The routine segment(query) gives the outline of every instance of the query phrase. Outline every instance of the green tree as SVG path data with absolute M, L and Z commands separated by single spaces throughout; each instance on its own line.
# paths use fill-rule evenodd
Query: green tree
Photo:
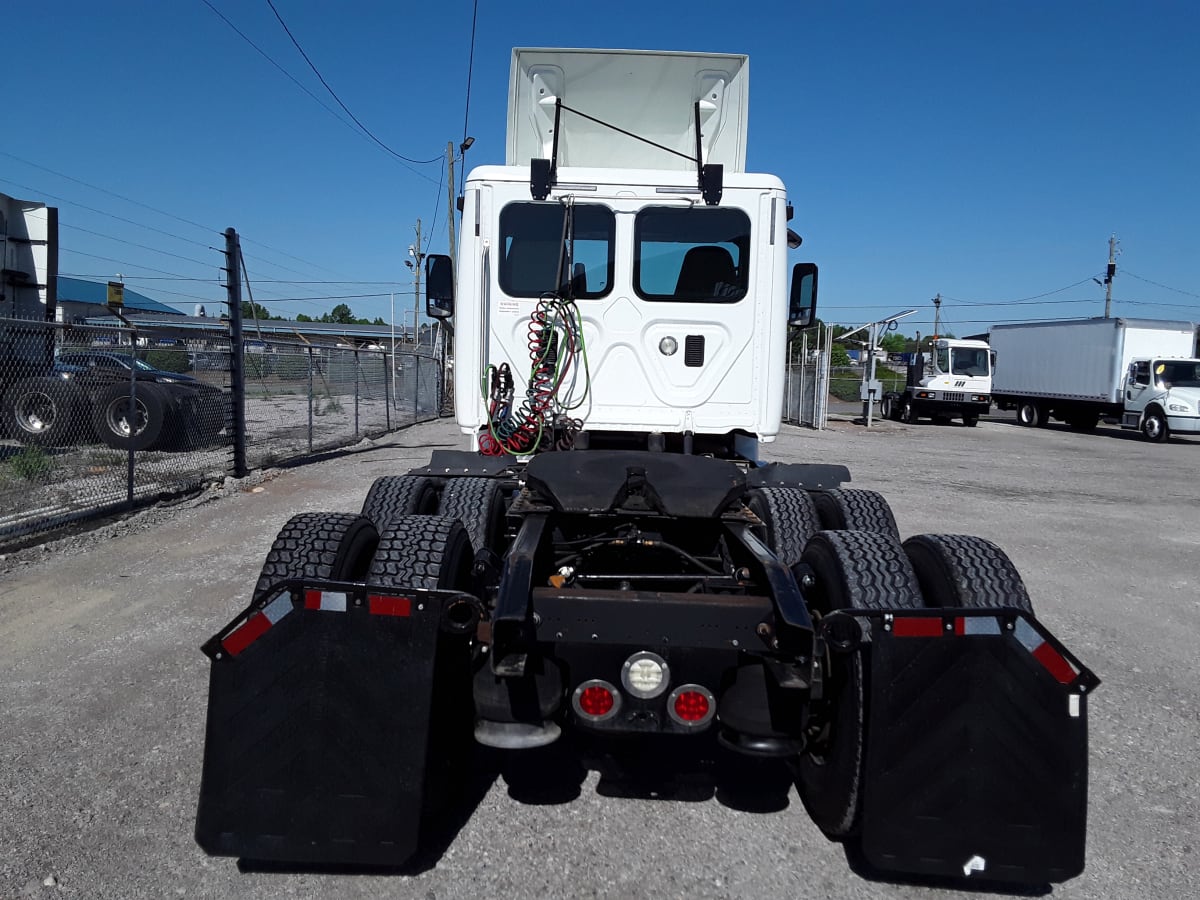
M 283 318 L 280 316 L 272 316 L 267 308 L 256 302 L 246 301 L 242 301 L 241 305 L 243 321 L 278 319 Z
M 335 306 L 330 312 L 328 321 L 338 324 L 357 324 L 350 307 L 343 303 Z
M 881 339 L 880 343 L 880 347 L 889 353 L 905 353 L 913 342 L 912 339 L 905 336 L 897 332 L 890 332 Z
M 830 365 L 833 367 L 846 367 L 851 365 L 851 361 L 845 348 L 841 345 L 835 343 L 831 349 L 831 358 Z
M 303 313 L 300 313 L 295 316 L 295 322 L 306 322 L 310 323 L 314 321 L 314 319 L 308 315 Z

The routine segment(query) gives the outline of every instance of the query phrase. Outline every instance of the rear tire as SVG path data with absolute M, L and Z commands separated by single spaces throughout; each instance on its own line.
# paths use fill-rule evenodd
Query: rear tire
M 1018 571 L 1008 556 L 994 543 L 977 536 L 925 534 L 911 537 L 903 543 L 903 549 L 911 562 L 927 607 L 972 609 L 1013 607 L 1032 613 L 1032 604 Z
M 1036 427 L 1043 424 L 1042 410 L 1034 403 L 1030 401 L 1021 401 L 1018 406 L 1016 415 L 1019 424 L 1026 427 Z
M 846 530 L 875 532 L 899 539 L 899 532 L 894 515 L 885 498 L 876 491 L 853 489 L 835 489 L 826 491 L 813 492 L 812 496 L 823 528 L 827 530 Z
M 6 431 L 22 443 L 40 446 L 61 446 L 85 442 L 89 436 L 84 416 L 85 398 L 77 387 L 61 379 L 47 376 L 24 379 L 13 386 L 4 394 L 3 411 Z
M 758 535 L 784 565 L 789 567 L 798 562 L 808 541 L 821 529 L 821 522 L 815 503 L 805 490 L 786 487 L 761 487 L 748 492 L 747 505 L 764 523 L 762 529 L 755 529 Z
M 267 555 L 253 595 L 255 601 L 263 600 L 272 585 L 280 581 L 294 579 L 314 579 L 338 581 L 357 581 L 364 577 L 379 540 L 378 531 L 368 518 L 359 515 L 339 513 L 303 513 L 292 517 L 282 528 Z
M 461 523 L 448 517 L 423 515 L 403 515 L 396 518 L 380 535 L 376 550 L 367 572 L 367 579 L 370 583 L 390 587 L 411 587 L 429 589 L 465 590 L 469 587 L 472 555 L 467 535 Z
M 135 393 L 134 421 L 131 426 L 129 414 L 129 384 L 120 383 L 111 385 L 98 392 L 93 411 L 93 424 L 96 432 L 102 441 L 112 449 L 137 451 L 147 449 L 155 443 L 162 432 L 167 410 L 167 399 L 162 389 L 155 383 L 138 381 Z
M 826 661 L 826 697 L 820 708 L 827 713 L 822 733 L 813 736 L 797 763 L 797 789 L 813 821 L 829 837 L 843 840 L 853 838 L 859 829 L 866 748 L 867 695 L 867 653 L 861 650 L 843 654 L 830 654 Z M 919 584 L 899 541 L 888 535 L 866 532 L 821 532 L 810 541 L 801 560 L 812 569 L 815 584 L 805 592 L 810 608 L 820 615 L 840 609 L 916 609 L 922 606 Z
M 900 417 L 900 421 L 909 424 L 915 424 L 919 421 L 919 416 L 915 408 L 911 402 L 906 402 L 901 406 Z
M 979 419 L 978 415 L 968 415 L 963 417 L 963 422 L 966 427 L 977 427 Z
M 460 521 L 467 532 L 473 552 L 477 553 L 484 548 L 499 552 L 502 545 L 505 514 L 504 493 L 500 482 L 491 478 L 475 477 L 449 478 L 442 493 L 436 514 Z
M 437 482 L 425 476 L 404 475 L 379 477 L 373 483 L 364 501 L 361 513 L 371 519 L 382 534 L 397 517 L 405 515 L 433 513 L 437 506 Z
M 882 418 L 900 422 L 902 414 L 902 404 L 899 395 L 892 393 L 886 393 L 880 401 L 880 414 Z

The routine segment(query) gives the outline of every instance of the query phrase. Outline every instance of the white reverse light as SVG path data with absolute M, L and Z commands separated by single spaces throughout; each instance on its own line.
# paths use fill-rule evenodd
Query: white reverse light
M 656 654 L 646 651 L 642 651 L 631 656 L 624 664 L 622 671 L 622 682 L 627 691 L 633 696 L 644 699 L 648 699 L 659 696 L 667 688 L 669 681 L 669 667 L 665 660 Z

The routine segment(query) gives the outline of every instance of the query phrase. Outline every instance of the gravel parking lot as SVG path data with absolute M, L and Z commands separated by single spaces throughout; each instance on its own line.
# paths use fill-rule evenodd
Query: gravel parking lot
M 234 860 L 206 858 L 191 838 L 201 761 L 208 664 L 197 647 L 244 606 L 277 529 L 296 511 L 357 511 L 372 479 L 425 463 L 432 448 L 462 446 L 454 424 L 442 419 L 364 443 L 354 454 L 276 473 L 0 560 L 0 896 L 113 898 L 214 897 L 799 897 L 936 898 L 968 895 L 943 888 L 865 880 L 851 871 L 844 854 L 811 824 L 793 790 L 786 808 L 765 812 L 736 811 L 710 798 L 688 802 L 603 796 L 592 773 L 571 803 L 521 804 L 498 779 L 438 860 L 421 872 L 391 876 L 240 871 Z M 1091 701 L 1091 781 L 1087 871 L 1052 893 L 1065 898 L 1200 897 L 1195 855 L 1200 848 L 1200 689 L 1197 685 L 1200 600 L 1194 568 L 1200 541 L 1196 471 L 1200 439 L 1153 445 L 1112 427 L 1085 436 L 1060 428 L 1026 429 L 995 419 L 973 428 L 883 423 L 872 429 L 838 420 L 822 433 L 787 427 L 768 455 L 777 460 L 845 463 L 859 486 L 885 492 L 905 536 L 923 532 L 975 533 L 999 543 L 1018 564 L 1041 619 L 1105 681 Z

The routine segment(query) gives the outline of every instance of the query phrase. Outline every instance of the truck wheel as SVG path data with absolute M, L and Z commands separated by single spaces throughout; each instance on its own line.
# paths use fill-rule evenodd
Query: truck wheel
M 131 425 L 129 414 L 129 386 L 125 384 L 113 384 L 100 391 L 95 400 L 93 411 L 93 425 L 101 440 L 111 448 L 121 450 L 144 450 L 155 443 L 162 432 L 167 406 L 167 401 L 160 387 L 152 383 L 143 383 L 139 381 L 135 394 L 134 421 Z
M 757 534 L 785 566 L 791 566 L 798 562 L 809 539 L 821 530 L 821 522 L 814 502 L 805 490 L 786 487 L 762 487 L 750 491 L 747 498 L 747 505 L 764 523 L 762 528 L 757 530 Z
M 1032 613 L 1032 604 L 1018 571 L 1007 555 L 993 543 L 977 536 L 925 534 L 911 537 L 904 542 L 903 548 L 914 569 L 926 606 L 935 608 L 960 607 L 975 609 L 1013 607 Z
M 1030 401 L 1021 401 L 1017 409 L 1017 420 L 1020 425 L 1028 427 L 1036 427 L 1043 424 L 1042 411 L 1037 405 Z
M 892 393 L 885 393 L 880 402 L 880 414 L 882 418 L 888 419 L 894 421 L 900 421 L 902 414 L 902 405 L 899 395 Z
M 362 580 L 379 541 L 378 532 L 369 519 L 360 515 L 340 513 L 302 513 L 292 517 L 280 531 L 267 555 L 253 595 L 256 601 L 265 596 L 273 584 L 290 579 L 316 579 L 342 581 Z
M 469 540 L 461 523 L 449 517 L 424 515 L 402 515 L 395 518 L 380 535 L 378 545 L 367 572 L 367 579 L 370 583 L 393 587 L 412 587 L 430 589 L 464 589 L 469 585 L 472 556 Z
M 915 408 L 912 403 L 907 401 L 902 404 L 900 415 L 900 421 L 909 424 L 915 424 L 919 421 L 919 416 Z
M 502 484 L 495 479 L 478 477 L 449 478 L 442 493 L 437 514 L 459 520 L 466 530 L 473 552 L 477 553 L 484 548 L 499 550 L 503 535 L 505 508 Z
M 966 427 L 977 427 L 979 419 L 978 415 L 965 415 L 963 418 L 963 422 Z
M 398 517 L 404 515 L 433 513 L 437 505 L 437 483 L 432 479 L 424 476 L 403 475 L 378 477 L 373 483 L 364 501 L 361 513 L 372 520 L 381 533 Z
M 36 377 L 20 381 L 8 390 L 3 401 L 6 430 L 21 443 L 43 446 L 61 446 L 85 440 L 87 430 L 84 417 L 85 399 L 76 386 L 54 377 Z
M 853 838 L 858 829 L 866 748 L 866 654 L 862 651 L 829 655 L 826 661 L 825 699 L 821 703 L 820 732 L 811 733 L 809 745 L 796 763 L 797 789 L 813 821 L 827 836 L 837 839 Z M 805 592 L 811 611 L 824 616 L 839 609 L 914 609 L 922 606 L 919 584 L 899 541 L 891 536 L 868 532 L 821 532 L 810 541 L 801 559 L 813 571 L 814 585 Z
M 1153 442 L 1166 442 L 1169 436 L 1169 428 L 1163 412 L 1158 407 L 1151 407 L 1144 415 L 1140 428 L 1143 438 Z
M 823 527 L 827 530 L 843 530 L 866 531 L 889 535 L 899 540 L 899 532 L 894 515 L 885 498 L 876 491 L 854 489 L 836 489 L 811 493 Z

